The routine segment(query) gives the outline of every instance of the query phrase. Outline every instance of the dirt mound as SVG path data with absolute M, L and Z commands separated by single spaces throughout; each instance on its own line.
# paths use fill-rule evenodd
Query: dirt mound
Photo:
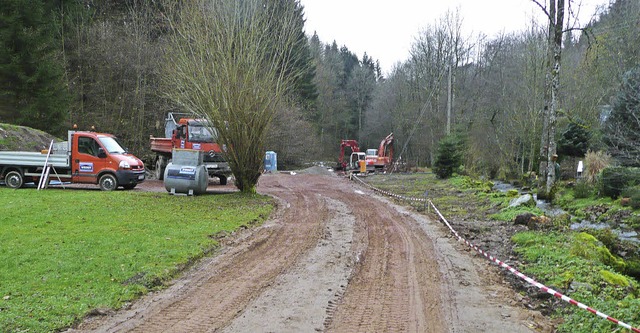
M 327 168 L 328 167 L 320 166 L 316 165 L 305 169 L 294 171 L 296 173 L 302 174 L 323 175 L 335 175 L 335 174 L 332 170 Z
M 43 149 L 48 149 L 51 140 L 63 141 L 49 134 L 39 130 L 22 126 L 0 123 L 0 150 L 15 151 L 39 151 Z

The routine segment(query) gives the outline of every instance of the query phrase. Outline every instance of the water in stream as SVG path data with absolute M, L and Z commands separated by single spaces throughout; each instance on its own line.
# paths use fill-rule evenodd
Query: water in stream
M 573 230 L 588 229 L 594 229 L 598 230 L 607 229 L 611 229 L 613 233 L 617 235 L 620 240 L 633 242 L 639 244 L 640 244 L 640 238 L 637 232 L 629 229 L 613 228 L 606 222 L 599 222 L 595 223 L 587 220 L 583 220 L 580 222 L 571 224 L 570 227 Z M 533 195 L 536 202 L 536 206 L 544 212 L 547 216 L 552 217 L 567 213 L 562 208 L 555 206 L 548 202 L 543 200 L 538 200 L 535 192 Z M 521 189 L 517 188 L 511 184 L 498 181 L 494 181 L 494 190 L 502 192 L 506 192 L 510 190 L 518 190 L 518 193 L 523 194 Z

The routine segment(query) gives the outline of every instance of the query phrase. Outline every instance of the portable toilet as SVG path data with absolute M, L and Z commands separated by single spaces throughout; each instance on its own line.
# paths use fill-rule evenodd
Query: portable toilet
M 277 171 L 277 154 L 273 151 L 267 151 L 265 156 L 264 163 L 264 168 L 265 172 L 273 172 Z

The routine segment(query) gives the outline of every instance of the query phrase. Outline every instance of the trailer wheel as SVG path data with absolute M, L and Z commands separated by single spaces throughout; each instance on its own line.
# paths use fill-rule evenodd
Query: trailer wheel
M 24 183 L 23 177 L 21 173 L 17 171 L 9 171 L 5 176 L 5 182 L 7 187 L 17 189 L 21 187 Z
M 161 180 L 165 179 L 164 178 L 164 173 L 166 166 L 166 160 L 164 156 L 158 156 L 156 160 L 155 173 L 156 179 Z
M 111 191 L 116 189 L 118 185 L 117 180 L 114 175 L 110 174 L 105 174 L 100 177 L 99 182 L 100 189 L 104 191 Z

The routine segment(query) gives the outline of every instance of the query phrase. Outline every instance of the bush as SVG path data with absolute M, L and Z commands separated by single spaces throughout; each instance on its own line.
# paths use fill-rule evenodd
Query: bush
M 600 190 L 602 196 L 607 196 L 615 200 L 627 187 L 640 184 L 640 169 L 636 168 L 614 167 L 603 169 L 600 181 Z
M 604 169 L 611 165 L 611 157 L 605 152 L 600 151 L 596 152 L 588 151 L 585 156 L 585 169 L 583 174 L 585 181 L 591 184 L 596 184 L 598 174 Z
M 630 199 L 629 204 L 633 209 L 639 209 L 640 207 L 640 186 L 632 186 L 634 187 L 629 187 L 625 189 L 621 192 L 621 196 L 625 198 L 629 198 Z
M 578 199 L 582 198 L 586 198 L 590 197 L 593 193 L 594 192 L 594 188 L 592 185 L 585 181 L 578 181 L 573 189 L 574 193 L 574 198 Z

